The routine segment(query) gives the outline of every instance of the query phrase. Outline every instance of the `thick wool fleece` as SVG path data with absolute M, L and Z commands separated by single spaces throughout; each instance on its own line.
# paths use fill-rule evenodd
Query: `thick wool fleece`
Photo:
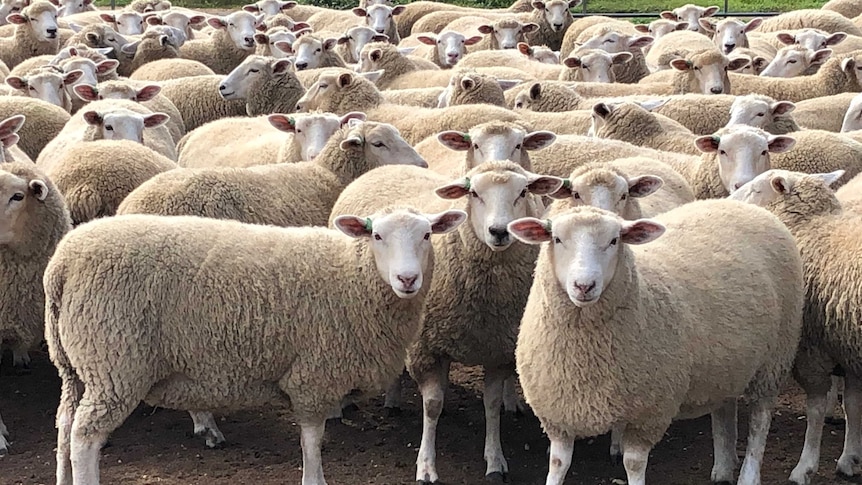
M 249 55 L 254 52 L 238 48 L 232 39 L 227 29 L 217 29 L 209 37 L 199 40 L 186 41 L 179 49 L 180 57 L 198 61 L 208 66 L 217 74 L 227 75 L 241 63 Z
M 697 148 L 694 142 L 697 136 L 680 124 L 666 117 L 652 113 L 633 103 L 622 103 L 605 118 L 605 122 L 596 130 L 596 137 L 626 141 L 640 146 L 644 146 L 660 150 L 697 155 L 701 153 Z
M 855 56 L 850 60 L 846 70 L 842 69 L 842 58 L 830 58 L 814 75 L 792 78 L 775 78 L 729 73 L 733 95 L 762 94 L 780 100 L 795 102 L 847 92 L 858 92 L 862 91 L 856 72 L 862 60 L 862 53 Z
M 138 68 L 131 74 L 130 79 L 141 81 L 166 81 L 186 77 L 214 75 L 215 73 L 207 66 L 197 61 L 179 58 L 172 59 L 162 59 L 155 61 L 149 62 Z
M 817 9 L 801 9 L 792 11 L 764 20 L 757 31 L 764 32 L 776 32 L 809 28 L 822 30 L 828 33 L 844 32 L 849 35 L 862 36 L 862 30 L 853 23 L 853 21 L 833 11 Z
M 60 46 L 59 34 L 56 38 L 46 41 L 41 41 L 35 38 L 29 23 L 15 26 L 14 35 L 10 38 L 0 38 L 0 60 L 11 70 L 20 63 L 33 56 L 58 54 Z M 42 13 L 48 11 L 56 13 L 56 7 L 48 1 L 38 1 L 23 9 L 21 14 L 31 19 L 36 18 Z
M 772 168 L 808 173 L 829 173 L 840 169 L 846 172 L 832 187 L 837 189 L 849 181 L 862 171 L 862 144 L 836 133 L 818 130 L 804 130 L 789 134 L 796 140 L 796 145 L 789 151 L 772 155 Z
M 724 400 L 745 394 L 753 398 L 777 395 L 791 366 L 800 335 L 803 288 L 801 263 L 792 236 L 776 217 L 759 208 L 732 201 L 697 201 L 655 218 L 667 227 L 667 233 L 645 246 L 622 247 L 614 277 L 596 304 L 585 308 L 576 308 L 554 275 L 554 245 L 545 244 L 540 253 L 535 276 L 519 334 L 516 355 L 518 371 L 526 398 L 550 437 L 577 438 L 603 434 L 619 423 L 625 424 L 625 442 L 652 446 L 661 439 L 672 419 L 701 416 L 721 406 Z M 569 213 L 585 220 L 612 213 L 583 207 Z M 743 272 L 748 279 L 742 288 L 737 280 Z M 704 231 L 703 227 L 721 227 L 721 231 Z
M 162 94 L 172 101 L 181 114 L 187 133 L 208 122 L 225 117 L 247 115 L 247 105 L 245 100 L 225 100 L 220 96 L 218 88 L 224 77 L 217 75 L 206 76 L 186 77 L 167 81 L 162 84 Z
M 17 96 L 0 96 L 0 120 L 19 114 L 25 115 L 26 121 L 18 133 L 20 140 L 16 146 L 23 150 L 32 160 L 36 160 L 39 154 L 48 142 L 57 136 L 71 117 L 69 113 L 60 107 L 36 98 Z

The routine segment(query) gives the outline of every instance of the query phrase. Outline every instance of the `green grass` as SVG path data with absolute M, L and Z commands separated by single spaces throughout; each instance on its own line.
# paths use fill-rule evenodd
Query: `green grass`
M 677 0 L 670 2 L 658 0 L 587 0 L 587 13 L 623 12 L 628 13 L 641 13 L 660 12 L 687 3 L 693 3 L 706 6 L 711 5 L 718 5 L 723 7 L 723 0 L 718 2 L 706 0 Z M 728 9 L 733 12 L 782 12 L 791 10 L 811 8 L 819 8 L 826 0 L 728 0 Z M 171 0 L 174 5 L 190 8 L 235 8 L 255 0 Z M 468 6 L 484 8 L 498 8 L 505 7 L 511 4 L 511 0 L 452 0 L 445 2 Z M 348 8 L 358 4 L 353 0 L 299 0 L 304 3 L 335 8 Z M 109 6 L 110 2 L 106 0 L 97 0 L 97 4 L 102 7 Z M 117 0 L 117 6 L 123 6 L 130 0 Z M 572 9 L 578 13 L 582 11 L 582 6 Z M 410 3 L 405 0 L 395 0 L 395 3 Z

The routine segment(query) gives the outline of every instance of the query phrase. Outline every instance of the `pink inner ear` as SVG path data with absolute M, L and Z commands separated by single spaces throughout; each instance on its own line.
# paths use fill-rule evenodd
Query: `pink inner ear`
M 543 224 L 537 221 L 530 220 L 513 221 L 509 227 L 510 231 L 524 239 L 537 242 L 546 241 L 550 239 L 551 235 Z
M 468 189 L 461 185 L 453 184 L 446 186 L 442 187 L 436 190 L 436 194 L 440 197 L 446 199 L 456 199 L 465 196 L 469 192 Z

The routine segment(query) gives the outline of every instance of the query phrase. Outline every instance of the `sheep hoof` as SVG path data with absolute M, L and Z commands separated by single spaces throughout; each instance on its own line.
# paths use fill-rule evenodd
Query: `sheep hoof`
M 485 481 L 492 483 L 508 483 L 507 477 L 505 473 L 499 472 L 493 472 L 485 476 Z
M 429 480 L 417 480 L 416 482 L 417 484 L 426 485 L 435 485 L 433 484 L 439 485 L 443 485 L 439 483 L 441 482 L 433 482 Z
M 840 426 L 845 424 L 845 419 L 840 417 L 831 416 L 824 418 L 824 422 L 827 424 L 835 426 Z
M 387 407 L 385 408 L 384 409 L 384 413 L 385 417 L 390 418 L 397 417 L 401 415 L 403 410 L 399 407 Z
M 733 485 L 733 483 L 729 481 L 721 481 L 719 482 L 714 482 L 713 481 L 714 485 Z

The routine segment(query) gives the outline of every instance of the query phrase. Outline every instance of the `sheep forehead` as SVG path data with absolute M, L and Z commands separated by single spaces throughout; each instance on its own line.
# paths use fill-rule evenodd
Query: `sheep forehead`
M 292 44 L 297 40 L 294 34 L 286 29 L 282 30 L 269 33 L 265 34 L 268 36 L 270 44 L 273 44 L 277 42 L 285 41 Z
M 266 67 L 269 63 L 269 58 L 263 56 L 255 55 L 249 55 L 239 66 L 245 68 L 253 67 L 262 68 Z
M 493 161 L 486 162 L 471 170 L 467 175 L 470 180 L 471 186 L 480 189 L 486 189 L 492 186 L 499 185 L 515 184 L 519 182 L 518 187 L 524 187 L 527 183 L 527 175 L 525 170 L 513 162 L 507 161 Z
M 497 21 L 492 25 L 496 29 L 520 29 L 524 25 L 519 20 L 512 18 L 505 18 Z
M 362 122 L 357 125 L 350 131 L 350 135 L 357 134 L 363 136 L 367 139 L 373 138 L 376 140 L 386 140 L 393 143 L 403 140 L 397 128 L 391 124 L 375 122 Z
M 309 34 L 308 35 L 304 35 L 295 41 L 293 47 L 294 50 L 298 50 L 302 46 L 308 45 L 315 48 L 323 46 L 323 40 L 313 35 Z
M 407 235 L 417 239 L 423 238 L 425 234 L 431 230 L 431 224 L 429 220 L 415 209 L 409 208 L 389 208 L 385 211 L 381 211 L 371 217 L 373 229 L 377 232 L 384 234 L 398 233 Z
M 611 61 L 611 54 L 605 51 L 598 49 L 586 49 L 586 50 L 575 52 L 580 54 L 577 56 L 584 62 L 607 61 Z
M 224 17 L 224 20 L 229 23 L 232 22 L 236 24 L 245 25 L 255 25 L 257 18 L 252 14 L 243 10 L 239 10 L 228 15 Z
M 564 240 L 575 240 L 579 234 L 587 234 L 590 239 L 607 240 L 619 234 L 622 227 L 622 219 L 617 215 L 609 211 L 590 206 L 583 205 L 572 208 L 552 221 L 552 233 L 557 237 Z
M 116 121 L 125 122 L 133 121 L 136 125 L 139 120 L 141 126 L 143 123 L 144 115 L 127 109 L 115 109 L 101 114 L 106 124 L 109 121 L 118 122 Z
M 708 65 L 719 64 L 723 66 L 727 66 L 728 58 L 716 49 L 710 49 L 693 55 L 690 60 L 692 64 L 702 67 Z
M 466 36 L 459 32 L 447 30 L 437 35 L 437 40 L 444 44 L 455 41 L 455 42 L 460 41 L 466 40 Z
M 96 63 L 88 58 L 77 57 L 73 57 L 63 61 L 60 65 L 66 73 L 77 69 L 87 69 L 96 70 Z
M 7 193 L 24 191 L 28 188 L 29 184 L 28 180 L 17 175 L 6 171 L 0 170 L 0 193 Z
M 122 12 L 115 17 L 118 21 L 122 19 L 136 19 L 142 21 L 143 17 L 137 12 Z
M 28 84 L 32 85 L 45 84 L 51 84 L 59 86 L 63 83 L 63 76 L 58 72 L 51 70 L 49 71 L 41 71 L 34 75 L 28 76 L 27 80 Z
M 177 21 L 186 23 L 190 20 L 189 16 L 181 12 L 173 11 L 168 12 L 161 15 L 162 20 L 165 22 Z
M 673 12 L 679 17 L 691 15 L 696 15 L 700 16 L 706 11 L 706 7 L 703 7 L 691 4 L 687 4 L 673 10 Z
M 333 125 L 337 129 L 340 125 L 340 119 L 337 115 L 330 113 L 312 113 L 314 114 L 296 115 L 295 127 L 306 130 L 310 127 L 315 126 L 322 126 Z
M 586 166 L 573 172 L 570 177 L 572 184 L 582 187 L 590 187 L 599 186 L 615 189 L 621 192 L 627 191 L 628 185 L 626 177 L 619 171 L 610 167 L 604 166 L 594 166 L 592 167 Z
M 381 15 L 380 11 L 381 12 L 386 15 L 390 14 L 394 8 L 388 5 L 378 4 L 374 4 L 366 7 L 366 13 L 373 16 L 376 15 Z
M 716 31 L 729 27 L 735 27 L 740 29 L 744 28 L 746 24 L 739 19 L 731 18 L 725 18 L 717 23 L 715 26 Z
M 731 110 L 732 112 L 745 109 L 764 109 L 768 110 L 772 102 L 770 101 L 753 96 L 740 96 L 735 98 L 731 106 Z
M 476 126 L 469 130 L 469 135 L 473 138 L 484 135 L 488 136 L 501 135 L 507 135 L 515 133 L 519 133 L 522 137 L 527 134 L 523 127 L 513 122 L 491 121 Z
M 57 14 L 57 7 L 51 3 L 46 1 L 38 1 L 25 8 L 22 12 L 24 15 L 30 18 L 35 18 L 42 14 L 46 12 Z
M 768 143 L 769 134 L 758 128 L 742 125 L 736 125 L 719 131 L 720 140 L 719 147 L 725 147 L 728 149 L 736 149 L 746 147 L 753 147 L 765 149 Z

